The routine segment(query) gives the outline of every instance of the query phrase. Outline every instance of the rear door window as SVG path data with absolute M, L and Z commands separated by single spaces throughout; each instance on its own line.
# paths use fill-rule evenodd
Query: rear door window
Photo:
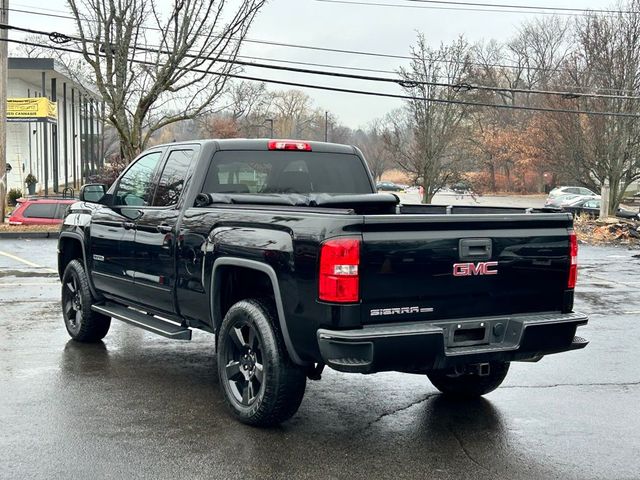
M 214 163 L 210 168 L 205 184 L 204 191 L 212 193 L 261 193 L 265 188 L 267 179 L 272 171 L 272 164 L 268 163 L 254 162 L 240 155 L 233 155 L 234 152 L 219 152 L 214 159 Z
M 55 215 L 57 204 L 53 203 L 34 203 L 28 206 L 27 206 L 23 214 L 24 218 L 38 218 L 53 219 Z
M 156 189 L 153 204 L 155 206 L 169 206 L 177 204 L 183 190 L 187 173 L 193 157 L 194 151 L 190 149 L 176 150 L 171 151 L 166 162 Z

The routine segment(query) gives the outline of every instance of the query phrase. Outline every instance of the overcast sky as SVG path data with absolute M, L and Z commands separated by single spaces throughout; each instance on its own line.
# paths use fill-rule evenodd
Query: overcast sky
M 472 43 L 485 39 L 507 40 L 515 34 L 522 22 L 540 15 L 529 13 L 486 12 L 335 4 L 308 0 L 270 0 L 258 16 L 249 35 L 253 39 L 400 55 L 407 55 L 418 31 L 423 32 L 429 43 L 435 46 L 442 42 L 448 42 L 462 34 Z M 401 105 L 397 100 L 305 89 L 317 105 L 336 114 L 342 122 L 351 127 L 359 127 Z M 246 43 L 241 53 L 248 55 L 298 61 L 387 70 L 396 70 L 401 64 L 401 60 Z M 401 88 L 383 84 L 373 84 L 355 80 L 337 79 L 252 68 L 246 70 L 247 74 L 260 77 L 357 89 L 401 93 Z M 601 9 L 611 8 L 611 0 L 546 0 L 542 1 L 522 0 L 485 0 L 486 3 Z M 10 24 L 46 30 L 53 29 L 68 33 L 73 31 L 73 22 L 64 20 L 10 12 Z M 43 11 L 47 9 L 67 11 L 65 0 L 49 0 L 45 2 L 32 0 L 10 0 L 11 8 Z M 417 5 L 403 0 L 362 0 L 373 2 L 404 5 Z M 157 0 L 158 5 L 169 4 L 168 0 Z

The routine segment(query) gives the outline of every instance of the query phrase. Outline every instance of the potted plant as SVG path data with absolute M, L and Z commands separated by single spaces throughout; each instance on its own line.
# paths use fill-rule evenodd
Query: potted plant
M 28 194 L 30 195 L 34 195 L 35 193 L 35 187 L 38 181 L 37 179 L 33 174 L 29 173 L 26 178 L 25 182 L 28 188 Z

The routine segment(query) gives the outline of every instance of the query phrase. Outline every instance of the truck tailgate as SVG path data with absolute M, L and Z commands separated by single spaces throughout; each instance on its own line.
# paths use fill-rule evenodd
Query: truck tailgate
M 361 322 L 365 324 L 476 317 L 517 313 L 570 311 L 574 297 L 567 287 L 569 264 L 569 231 L 573 223 L 569 214 L 536 214 L 410 215 L 366 216 L 364 221 L 360 274 L 360 293 L 363 307 Z

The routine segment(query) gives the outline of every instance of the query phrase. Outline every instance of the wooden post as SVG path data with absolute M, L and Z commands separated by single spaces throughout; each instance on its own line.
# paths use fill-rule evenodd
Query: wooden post
M 610 185 L 607 179 L 603 185 L 602 184 L 601 191 L 601 200 L 600 215 L 600 219 L 605 219 L 609 217 L 609 203 Z

